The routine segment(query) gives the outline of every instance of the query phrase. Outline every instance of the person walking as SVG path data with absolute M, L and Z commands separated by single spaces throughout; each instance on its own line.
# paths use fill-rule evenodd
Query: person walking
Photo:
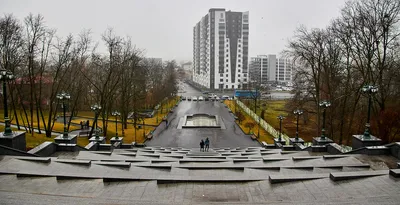
M 86 123 L 86 129 L 89 129 L 89 120 L 87 120 Z
M 81 130 L 84 128 L 83 121 L 80 121 Z
M 205 141 L 205 151 L 208 152 L 209 148 L 209 146 L 210 142 L 208 136 Z
M 200 151 L 203 151 L 204 153 L 204 147 L 205 141 L 204 143 L 203 138 L 200 143 Z

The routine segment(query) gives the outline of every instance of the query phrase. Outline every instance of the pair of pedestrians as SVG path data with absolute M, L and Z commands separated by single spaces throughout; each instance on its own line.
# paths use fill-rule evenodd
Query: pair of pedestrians
M 209 148 L 209 144 L 210 144 L 209 138 L 206 138 L 205 142 L 203 139 L 202 139 L 200 143 L 200 151 L 207 152 L 208 152 Z

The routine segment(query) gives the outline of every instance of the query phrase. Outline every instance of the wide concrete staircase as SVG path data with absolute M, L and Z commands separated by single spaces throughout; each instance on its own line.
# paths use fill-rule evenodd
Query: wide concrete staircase
M 0 173 L 7 174 L 14 174 L 18 177 L 36 176 L 41 177 L 55 177 L 59 180 L 72 179 L 101 179 L 105 182 L 116 181 L 141 181 L 154 180 L 158 183 L 197 182 L 247 182 L 265 180 L 274 183 L 298 181 L 327 178 L 334 181 L 385 175 L 399 176 L 399 169 L 388 169 L 374 170 L 370 164 L 361 162 L 356 155 L 331 155 L 324 153 L 316 153 L 304 151 L 283 151 L 279 149 L 268 149 L 260 147 L 215 148 L 205 152 L 201 152 L 197 149 L 162 147 L 143 147 L 145 148 L 121 149 L 115 149 L 111 151 L 82 151 L 74 153 L 68 152 L 57 152 L 51 157 L 30 157 L 4 156 L 0 164 Z

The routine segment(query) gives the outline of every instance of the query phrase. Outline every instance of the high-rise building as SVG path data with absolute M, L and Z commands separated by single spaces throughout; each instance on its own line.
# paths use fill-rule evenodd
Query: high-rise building
M 246 88 L 248 81 L 248 56 L 249 34 L 249 12 L 240 12 L 226 11 L 223 9 L 213 8 L 194 26 L 193 31 L 193 81 L 202 86 L 214 90 Z
M 266 84 L 269 82 L 292 82 L 292 69 L 293 67 L 291 61 L 288 59 L 280 58 L 276 58 L 276 55 L 259 55 L 256 57 L 252 57 L 249 66 L 250 80 L 253 81 L 261 82 L 261 84 Z

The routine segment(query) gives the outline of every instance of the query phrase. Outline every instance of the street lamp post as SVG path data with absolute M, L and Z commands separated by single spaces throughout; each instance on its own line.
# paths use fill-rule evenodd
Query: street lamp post
M 295 120 L 297 121 L 296 124 L 296 132 L 295 141 L 298 141 L 299 139 L 298 132 L 299 134 L 298 130 L 299 126 L 299 116 L 303 114 L 303 110 L 300 110 L 298 109 L 293 112 L 295 114 L 297 119 Z
M 369 99 L 368 100 L 368 108 L 367 121 L 365 127 L 364 138 L 370 139 L 368 138 L 372 137 L 370 135 L 370 118 L 371 110 L 372 98 L 372 94 L 374 94 L 378 92 L 378 88 L 375 86 L 371 85 L 367 85 L 362 88 L 362 91 L 367 94 Z
M 117 111 L 115 111 L 111 113 L 113 117 L 114 115 L 115 117 L 116 130 L 116 134 L 115 139 L 118 139 L 118 126 L 117 128 L 118 123 L 117 120 L 120 115 L 122 115 Z
M 4 81 L 3 82 L 3 93 L 4 111 L 5 129 L 3 135 L 6 136 L 12 135 L 12 131 L 10 125 L 10 121 L 8 117 L 7 97 L 6 88 L 7 81 L 10 81 L 14 79 L 14 74 L 13 76 L 12 72 L 5 70 L 0 70 L 0 80 Z
M 97 121 L 99 113 L 102 108 L 102 107 L 96 104 L 91 106 L 91 110 L 95 112 L 95 120 L 94 118 L 95 124 L 95 128 L 94 127 L 91 129 L 95 129 L 95 137 L 97 139 L 99 139 L 98 126 Z
M 285 117 L 281 115 L 280 115 L 276 118 L 279 119 L 280 123 L 280 129 L 278 141 L 281 142 L 282 140 L 281 136 L 282 134 L 282 121 Z
M 67 93 L 63 92 L 61 93 L 56 95 L 56 98 L 62 101 L 63 113 L 64 128 L 63 137 L 66 138 L 68 137 L 68 131 L 66 123 L 66 106 L 65 101 L 69 100 L 70 99 L 70 95 Z
M 331 103 L 327 101 L 322 101 L 319 105 L 322 109 L 323 107 L 323 122 L 322 129 L 321 140 L 325 140 L 326 139 L 325 132 L 325 123 L 326 113 L 326 109 L 330 107 L 331 105 Z

